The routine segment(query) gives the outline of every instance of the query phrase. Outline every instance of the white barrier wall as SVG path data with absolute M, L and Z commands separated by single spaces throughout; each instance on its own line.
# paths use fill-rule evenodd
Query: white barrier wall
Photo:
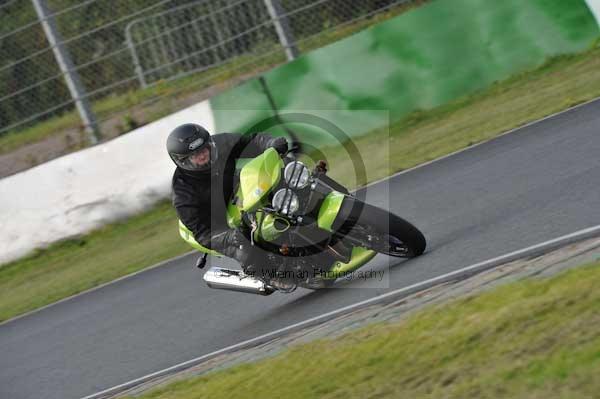
M 599 25 L 600 25 L 600 0 L 586 0 L 586 2 L 588 6 L 595 18 Z
M 45 246 L 54 241 L 90 231 L 105 224 L 142 211 L 160 200 L 170 197 L 170 181 L 174 166 L 165 151 L 165 141 L 168 134 L 178 123 L 195 122 L 203 125 L 211 132 L 215 130 L 213 114 L 208 100 L 154 122 L 109 142 L 62 157 L 26 171 L 0 180 L 0 264 L 19 258 L 34 249 Z M 600 25 L 600 0 L 586 0 L 591 11 Z
M 35 248 L 43 247 L 54 241 L 87 232 L 102 225 L 139 212 L 170 196 L 171 177 L 175 166 L 166 153 L 165 145 L 168 134 L 177 124 L 192 122 L 205 126 L 210 132 L 214 132 L 214 121 L 209 101 L 205 101 L 137 129 L 125 135 L 103 144 L 70 154 L 17 174 L 0 180 L 0 264 L 22 257 Z

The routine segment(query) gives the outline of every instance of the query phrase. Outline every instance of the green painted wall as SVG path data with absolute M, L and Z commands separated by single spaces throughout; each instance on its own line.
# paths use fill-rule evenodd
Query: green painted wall
M 432 108 L 506 78 L 520 71 L 538 66 L 553 55 L 576 52 L 586 49 L 600 34 L 598 26 L 584 0 L 435 0 L 430 3 L 323 48 L 304 55 L 295 61 L 277 68 L 264 75 L 276 105 L 283 113 L 287 110 L 320 110 L 318 114 L 330 120 L 352 135 L 362 134 L 388 123 L 385 112 L 352 112 L 356 110 L 387 110 L 392 121 L 398 120 L 415 110 Z M 243 131 L 260 119 L 272 115 L 268 100 L 258 80 L 254 79 L 211 99 L 218 131 Z M 316 131 L 311 130 L 311 142 L 324 144 Z M 228 110 L 252 110 L 233 113 Z

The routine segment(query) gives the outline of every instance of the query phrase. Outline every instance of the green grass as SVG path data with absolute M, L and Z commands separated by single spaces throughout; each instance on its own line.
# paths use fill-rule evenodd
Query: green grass
M 8 153 L 23 146 L 41 141 L 66 129 L 74 128 L 78 127 L 81 122 L 77 114 L 72 111 L 61 116 L 52 118 L 46 121 L 22 130 L 10 131 L 4 134 L 0 135 L 0 155 Z
M 517 75 L 505 81 L 496 83 L 491 87 L 430 111 L 418 111 L 390 126 L 354 140 L 362 155 L 377 153 L 378 157 L 363 157 L 370 180 L 375 180 L 464 148 L 491 139 L 501 133 L 594 98 L 600 96 L 600 46 L 596 47 L 582 54 L 557 57 L 548 61 L 540 68 Z M 331 175 L 347 185 L 361 185 L 365 182 L 356 182 L 353 175 L 347 173 L 352 167 L 344 152 L 339 147 L 322 150 L 327 155 L 331 168 Z M 382 143 L 386 143 L 390 151 L 382 153 Z
M 362 153 L 380 153 L 381 142 L 389 140 L 394 151 L 384 156 L 364 158 L 371 181 L 399 170 L 405 169 L 479 142 L 487 140 L 507 130 L 600 95 L 600 47 L 576 56 L 556 58 L 537 70 L 522 74 L 495 85 L 489 89 L 430 111 L 417 112 L 390 127 L 389 133 L 385 128 L 355 141 Z M 159 261 L 181 254 L 190 249 L 179 238 L 175 225 L 175 214 L 165 203 L 158 208 L 130 221 L 107 227 L 82 239 L 85 244 L 80 246 L 73 242 L 62 243 L 41 251 L 35 256 L 0 267 L 0 320 L 4 320 L 148 266 Z M 338 148 L 325 149 L 331 168 L 331 174 L 351 188 L 357 184 L 345 175 L 350 165 Z
M 375 324 L 333 339 L 324 339 L 292 347 L 279 355 L 253 363 L 240 365 L 198 377 L 178 381 L 142 395 L 141 399 L 247 398 L 249 392 L 261 396 L 288 398 L 457 398 L 520 398 L 571 399 L 596 397 L 600 391 L 600 293 L 597 288 L 600 284 L 600 262 L 547 280 L 528 280 L 499 287 L 484 294 L 462 298 L 450 303 L 427 308 L 400 322 Z
M 68 240 L 57 243 L 44 250 L 40 250 L 28 258 L 0 267 L 0 321 L 37 308 L 130 273 L 134 272 L 191 249 L 179 238 L 176 217 L 170 203 L 162 203 L 152 211 L 120 223 L 110 225 L 83 237 Z

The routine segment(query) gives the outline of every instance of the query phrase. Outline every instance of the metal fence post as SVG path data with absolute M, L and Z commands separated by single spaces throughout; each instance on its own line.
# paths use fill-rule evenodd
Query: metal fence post
M 96 144 L 99 140 L 96 120 L 86 96 L 85 90 L 74 67 L 74 65 L 66 48 L 63 46 L 62 41 L 54 20 L 45 3 L 45 0 L 31 0 L 55 57 L 77 109 L 83 122 L 85 130 L 89 137 L 91 144 Z
M 134 24 L 138 22 L 137 19 L 128 23 L 125 29 L 126 43 L 130 51 L 133 60 L 134 66 L 134 70 L 138 78 L 138 80 L 142 89 L 147 88 L 147 83 L 144 76 L 144 72 L 139 59 L 133 40 L 132 36 L 131 29 Z
M 288 61 L 292 61 L 299 56 L 299 52 L 296 46 L 295 40 L 291 29 L 289 23 L 287 16 L 285 16 L 285 11 L 282 7 L 279 0 L 264 0 L 265 5 L 272 19 L 279 38 L 280 42 L 284 48 Z

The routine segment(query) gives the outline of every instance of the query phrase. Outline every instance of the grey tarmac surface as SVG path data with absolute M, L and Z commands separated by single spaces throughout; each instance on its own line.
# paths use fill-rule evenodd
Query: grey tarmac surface
M 597 237 L 564 246 L 540 256 L 528 257 L 509 262 L 466 279 L 457 280 L 434 286 L 419 292 L 383 303 L 373 304 L 359 308 L 314 326 L 293 331 L 255 346 L 222 354 L 181 371 L 154 378 L 128 389 L 123 389 L 114 394 L 102 394 L 103 399 L 120 398 L 126 396 L 138 396 L 159 388 L 163 388 L 176 381 L 210 373 L 236 366 L 240 364 L 254 362 L 278 355 L 293 346 L 310 343 L 315 340 L 328 339 L 335 340 L 346 334 L 374 323 L 397 323 L 430 305 L 450 303 L 458 299 L 477 295 L 501 285 L 525 279 L 536 279 L 553 277 L 558 274 L 600 260 L 600 238 Z
M 367 189 L 367 201 L 388 208 L 416 224 L 428 239 L 428 252 L 416 259 L 402 262 L 379 255 L 370 266 L 372 270 L 385 272 L 383 282 L 358 280 L 340 283 L 340 288 L 316 292 L 299 290 L 290 295 L 276 294 L 266 297 L 212 290 L 203 285 L 201 273 L 193 267 L 195 257 L 186 257 L 0 326 L 0 399 L 34 398 L 69 399 L 88 395 L 236 343 L 341 307 L 466 266 L 588 227 L 600 224 L 600 101 L 595 101 L 455 155 L 373 185 Z M 219 259 L 214 264 L 227 265 Z

